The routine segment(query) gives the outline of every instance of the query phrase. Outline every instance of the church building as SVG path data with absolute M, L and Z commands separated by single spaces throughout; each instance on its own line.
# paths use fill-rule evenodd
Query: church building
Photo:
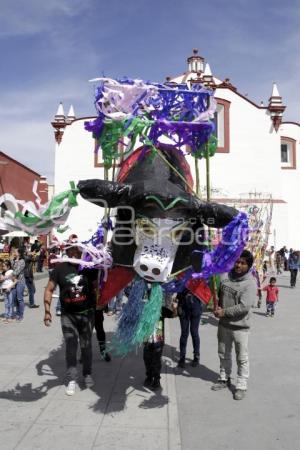
M 213 90 L 217 105 L 215 117 L 215 126 L 218 143 L 216 154 L 210 159 L 211 185 L 211 200 L 231 205 L 245 210 L 252 205 L 257 205 L 258 209 L 264 206 L 268 209 L 268 244 L 273 245 L 278 249 L 284 245 L 300 250 L 300 234 L 298 230 L 300 221 L 300 210 L 298 206 L 297 193 L 300 188 L 299 165 L 298 158 L 300 134 L 300 124 L 296 122 L 284 122 L 285 106 L 276 84 L 270 82 L 270 97 L 267 105 L 257 104 L 238 90 L 231 82 L 229 78 L 222 80 L 215 76 L 203 57 L 194 49 L 193 54 L 187 60 L 187 70 L 181 75 L 165 78 L 169 84 L 185 83 L 189 86 L 194 83 L 200 83 Z M 84 129 L 84 122 L 96 117 L 76 117 L 72 105 L 66 117 L 61 103 L 52 123 L 55 130 L 55 177 L 54 181 L 55 193 L 68 189 L 70 181 L 92 178 L 103 178 L 104 172 L 101 155 L 95 152 L 95 143 L 91 134 Z M 100 208 L 78 197 L 79 206 L 71 211 L 68 222 L 69 228 L 68 233 L 75 232 L 82 239 L 87 239 L 95 230 L 103 214 Z M 200 160 L 200 181 L 202 197 L 206 199 L 205 161 Z M 194 176 L 194 158 L 187 156 Z

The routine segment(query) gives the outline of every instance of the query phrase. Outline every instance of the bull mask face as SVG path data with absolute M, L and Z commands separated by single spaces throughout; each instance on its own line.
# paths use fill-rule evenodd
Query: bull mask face
M 156 218 L 152 219 L 143 218 L 136 221 L 135 230 L 135 235 L 137 248 L 134 255 L 133 264 L 134 270 L 144 279 L 151 282 L 165 282 L 171 273 L 174 261 L 184 228 L 185 224 L 180 221 L 171 219 L 160 219 Z

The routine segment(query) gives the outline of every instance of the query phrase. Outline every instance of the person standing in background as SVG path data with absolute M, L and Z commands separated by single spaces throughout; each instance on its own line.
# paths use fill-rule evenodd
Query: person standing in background
M 299 266 L 300 268 L 300 263 L 299 252 L 295 251 L 290 251 L 290 255 L 288 261 L 288 267 L 290 271 L 290 287 L 293 288 L 296 286 L 297 277 Z
M 15 277 L 16 283 L 12 291 L 13 304 L 16 305 L 16 322 L 22 322 L 24 315 L 24 300 L 25 278 L 25 263 L 24 256 L 22 250 L 18 248 L 14 248 L 11 255 L 12 259 L 12 264 L 13 276 Z
M 275 305 L 279 300 L 279 290 L 276 284 L 276 279 L 275 277 L 271 277 L 268 285 L 262 288 L 263 291 L 266 291 L 267 294 L 266 299 L 266 316 L 269 317 L 269 316 L 274 317 L 275 311 Z
M 35 304 L 35 300 L 34 296 L 36 291 L 33 272 L 33 258 L 31 254 L 32 253 L 28 253 L 24 256 L 25 262 L 25 268 L 24 273 L 26 286 L 28 290 L 29 300 L 29 307 L 32 308 L 39 308 L 39 305 Z

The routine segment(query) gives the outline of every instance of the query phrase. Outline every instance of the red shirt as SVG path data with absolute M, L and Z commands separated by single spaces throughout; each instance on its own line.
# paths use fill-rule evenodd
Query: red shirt
M 263 288 L 264 289 L 262 290 L 267 292 L 266 301 L 269 302 L 275 302 L 278 300 L 278 296 L 279 290 L 277 286 L 273 285 L 268 285 Z

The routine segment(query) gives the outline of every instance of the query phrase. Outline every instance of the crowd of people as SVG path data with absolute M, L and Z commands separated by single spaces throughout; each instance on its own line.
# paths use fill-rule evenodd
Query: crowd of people
M 35 301 L 35 292 L 34 273 L 43 271 L 46 258 L 49 280 L 44 293 L 44 324 L 49 327 L 52 321 L 51 306 L 52 301 L 56 296 L 55 309 L 56 315 L 61 316 L 61 327 L 66 346 L 66 361 L 67 371 L 66 395 L 73 395 L 76 391 L 78 342 L 81 353 L 82 374 L 87 387 L 93 387 L 92 368 L 92 336 L 95 329 L 99 347 L 100 357 L 108 363 L 112 358 L 107 349 L 104 327 L 104 312 L 110 315 L 119 313 L 130 294 L 130 286 L 113 298 L 104 309 L 96 309 L 96 300 L 99 289 L 99 271 L 94 269 L 82 269 L 77 265 L 71 263 L 70 258 L 81 258 L 80 248 L 76 246 L 77 236 L 73 234 L 70 239 L 71 247 L 66 247 L 64 253 L 70 260 L 57 264 L 52 261 L 62 255 L 60 247 L 53 247 L 47 252 L 45 247 L 37 240 L 32 244 L 27 239 L 18 247 L 10 246 L 8 258 L 0 260 L 0 281 L 4 299 L 4 323 L 22 322 L 24 315 L 24 292 L 27 288 L 30 308 L 39 308 Z M 231 386 L 232 356 L 232 347 L 235 346 L 237 366 L 237 381 L 234 397 L 237 401 L 243 399 L 246 393 L 249 374 L 248 340 L 249 336 L 251 308 L 257 304 L 257 295 L 266 292 L 266 315 L 274 318 L 276 305 L 279 300 L 279 291 L 274 274 L 279 274 L 284 270 L 290 270 L 290 286 L 295 288 L 300 262 L 299 252 L 284 247 L 277 252 L 271 246 L 264 264 L 264 276 L 262 285 L 257 286 L 252 254 L 245 249 L 237 260 L 231 272 L 221 277 L 218 293 L 218 304 L 214 306 L 213 314 L 219 319 L 218 332 L 218 351 L 220 362 L 220 375 L 218 380 L 211 388 L 215 391 Z M 144 344 L 143 355 L 146 375 L 144 386 L 154 390 L 161 389 L 160 381 L 161 363 L 164 344 L 164 319 L 172 317 L 179 317 L 181 332 L 179 344 L 180 354 L 177 368 L 184 369 L 186 365 L 187 341 L 191 333 L 193 351 L 192 368 L 200 365 L 200 342 L 199 327 L 204 304 L 187 289 L 176 295 L 165 295 L 161 315 L 153 333 Z
M 38 272 L 43 270 L 41 265 L 45 258 L 42 256 L 41 262 L 39 262 L 39 254 L 46 255 L 46 251 L 40 243 L 39 249 L 37 246 L 38 240 L 30 246 L 29 240 L 18 246 L 11 245 L 2 249 L 2 259 L 0 253 L 0 287 L 4 300 L 4 312 L 3 323 L 8 324 L 14 322 L 19 323 L 23 321 L 25 308 L 24 301 L 25 290 L 27 291 L 29 303 L 29 308 L 39 308 L 35 301 L 35 284 L 34 279 L 35 265 L 37 262 Z
M 105 351 L 105 334 L 103 328 L 103 310 L 95 310 L 95 295 L 97 295 L 97 271 L 85 270 L 78 271 L 78 267 L 68 262 L 63 262 L 55 267 L 51 274 L 44 296 L 45 310 L 44 322 L 47 327 L 52 323 L 51 311 L 50 307 L 55 289 L 59 285 L 61 305 L 61 324 L 66 346 L 67 383 L 66 390 L 67 396 L 75 393 L 77 373 L 77 356 L 78 336 L 81 349 L 82 361 L 82 374 L 87 387 L 91 387 L 93 383 L 92 374 L 92 356 L 91 337 L 95 326 L 100 352 Z M 219 304 L 214 310 L 215 317 L 219 319 L 218 338 L 220 365 L 220 376 L 216 384 L 211 387 L 215 391 L 231 385 L 232 349 L 234 343 L 236 351 L 237 369 L 238 376 L 234 397 L 238 401 L 244 398 L 247 388 L 249 372 L 248 339 L 249 335 L 251 308 L 256 304 L 257 284 L 252 272 L 253 256 L 249 251 L 245 250 L 237 260 L 231 272 L 222 277 L 219 290 Z M 146 377 L 143 385 L 153 390 L 161 388 L 160 382 L 161 362 L 164 344 L 164 320 L 171 317 L 178 316 L 180 321 L 181 333 L 179 345 L 180 353 L 178 364 L 179 369 L 185 369 L 188 337 L 191 333 L 193 350 L 192 368 L 200 365 L 200 343 L 199 326 L 203 308 L 201 301 L 186 289 L 175 297 L 166 294 L 160 318 L 156 325 L 154 332 L 144 344 L 143 355 Z M 274 317 L 275 305 L 279 298 L 276 281 L 273 277 L 267 284 L 259 289 L 267 292 L 267 314 Z M 116 304 L 121 310 L 121 303 L 125 292 L 121 292 L 118 296 L 111 301 L 107 314 L 112 314 L 118 311 Z M 80 257 L 78 247 L 72 247 L 67 251 L 68 257 Z M 106 360 L 110 360 L 109 354 Z
M 280 250 L 276 251 L 273 245 L 266 253 L 266 258 L 264 261 L 263 268 L 264 274 L 275 274 L 279 275 L 285 271 L 290 271 L 290 287 L 292 288 L 296 287 L 297 275 L 300 268 L 300 251 L 295 250 L 291 248 L 288 250 L 284 245 Z

